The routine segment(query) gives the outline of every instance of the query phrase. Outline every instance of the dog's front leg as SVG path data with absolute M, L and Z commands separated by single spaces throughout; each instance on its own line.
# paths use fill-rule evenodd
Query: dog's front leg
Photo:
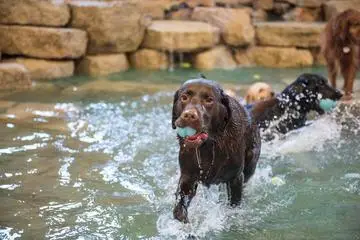
M 231 181 L 227 182 L 227 187 L 228 197 L 231 205 L 234 206 L 239 205 L 241 201 L 242 195 L 243 185 L 244 179 L 244 175 L 242 171 L 239 171 L 239 172 Z
M 193 197 L 195 196 L 197 187 L 197 183 L 196 179 L 190 177 L 185 175 L 180 176 L 179 185 L 177 192 L 177 196 L 181 196 L 175 207 L 173 211 L 173 214 L 174 218 L 182 222 L 187 223 L 189 222 L 187 214 L 187 210 Z

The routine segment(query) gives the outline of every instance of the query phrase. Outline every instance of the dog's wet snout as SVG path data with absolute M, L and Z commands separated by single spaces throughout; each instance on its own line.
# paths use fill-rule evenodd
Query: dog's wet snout
M 337 100 L 341 98 L 343 95 L 339 90 L 336 90 L 334 96 L 335 94 L 335 99 Z
M 190 125 L 199 121 L 199 116 L 196 110 L 197 109 L 188 109 L 186 110 L 182 113 L 180 117 L 183 122 L 183 123 L 188 124 Z

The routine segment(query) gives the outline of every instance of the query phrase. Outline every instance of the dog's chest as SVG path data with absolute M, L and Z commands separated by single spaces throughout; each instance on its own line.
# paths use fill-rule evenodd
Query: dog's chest
M 226 151 L 222 151 L 214 146 L 210 149 L 208 148 L 199 150 L 195 152 L 195 158 L 196 162 L 195 163 L 198 167 L 199 171 L 198 172 L 198 179 L 204 184 L 208 186 L 212 184 L 216 184 L 228 181 L 233 178 L 235 174 L 239 171 L 240 167 L 236 164 L 236 160 Z

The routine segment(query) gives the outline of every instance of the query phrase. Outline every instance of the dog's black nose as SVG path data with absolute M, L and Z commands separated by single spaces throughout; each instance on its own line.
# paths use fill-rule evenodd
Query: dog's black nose
M 339 100 L 343 95 L 339 90 L 336 90 L 334 95 L 335 95 L 334 99 L 335 97 L 335 100 Z

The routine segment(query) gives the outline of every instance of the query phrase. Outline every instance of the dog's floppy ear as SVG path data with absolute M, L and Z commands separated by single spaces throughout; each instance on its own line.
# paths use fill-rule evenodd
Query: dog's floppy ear
M 221 95 L 221 104 L 225 106 L 227 114 L 226 115 L 224 121 L 225 119 L 225 123 L 224 128 L 225 128 L 230 119 L 232 114 L 231 112 L 229 95 L 227 95 L 222 89 L 220 93 Z
M 176 109 L 177 103 L 179 96 L 179 90 L 177 90 L 174 95 L 173 100 L 172 115 L 172 128 L 175 129 L 176 129 L 175 123 L 176 119 L 180 116 L 177 115 Z

